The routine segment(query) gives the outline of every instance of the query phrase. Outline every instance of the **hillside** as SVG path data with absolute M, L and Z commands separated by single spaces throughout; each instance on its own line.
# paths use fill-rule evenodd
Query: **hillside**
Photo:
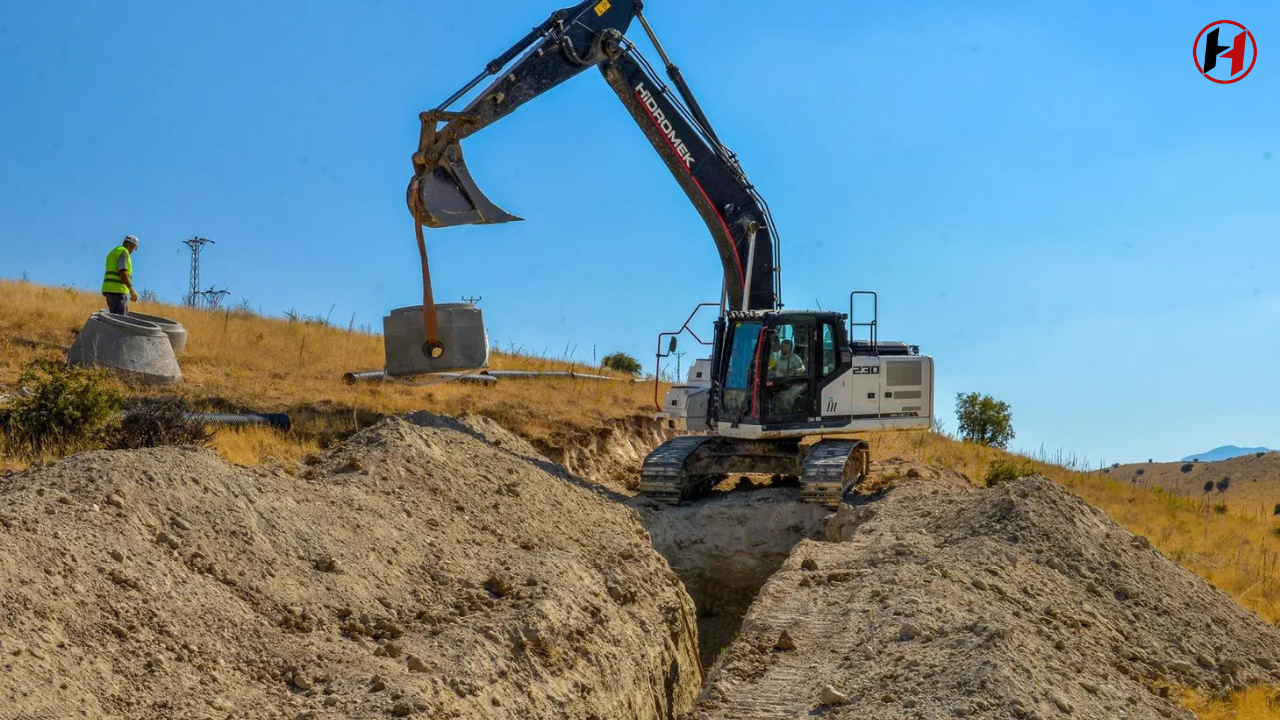
M 1150 488 L 1158 487 L 1181 496 L 1194 499 L 1211 507 L 1222 503 L 1234 513 L 1266 520 L 1274 516 L 1280 520 L 1275 511 L 1280 502 L 1280 453 L 1268 452 L 1260 454 L 1251 454 L 1213 462 L 1190 462 L 1119 465 L 1108 470 L 1108 476 L 1116 480 Z M 1211 491 L 1205 492 L 1206 484 L 1213 484 Z M 1219 489 L 1219 484 L 1225 484 L 1225 489 Z
M 185 379 L 177 392 L 208 409 L 290 413 L 297 431 L 287 437 L 261 430 L 220 433 L 217 442 L 221 454 L 239 463 L 256 463 L 264 457 L 296 459 L 389 415 L 426 409 L 450 414 L 479 413 L 555 453 L 580 437 L 606 432 L 629 419 L 652 413 L 653 385 L 648 383 L 616 382 L 558 379 L 507 383 L 493 388 L 453 383 L 421 387 L 389 383 L 346 385 L 341 379 L 346 372 L 383 367 L 382 337 L 312 319 L 290 320 L 267 318 L 236 310 L 206 311 L 177 306 L 139 303 L 136 311 L 181 321 L 190 334 L 186 353 L 180 359 Z M 61 357 L 90 314 L 103 307 L 102 295 L 66 288 L 47 287 L 24 282 L 0 281 L 0 395 L 13 393 L 22 367 L 38 355 Z M 602 371 L 552 359 L 494 351 L 490 362 L 495 369 Z
M 1261 453 L 1274 452 L 1272 449 L 1264 447 L 1242 447 L 1231 445 L 1217 447 L 1208 451 L 1184 457 L 1182 462 L 1212 462 Z
M 453 507 L 466 515 L 465 527 L 514 539 L 519 533 L 494 519 L 472 515 L 469 500 L 450 505 L 453 489 L 400 483 L 399 471 L 387 473 L 384 465 L 366 465 L 362 454 L 379 452 L 367 433 L 380 422 L 398 423 L 387 418 L 421 410 L 452 416 L 471 415 L 469 430 L 451 426 L 449 430 L 518 454 L 538 472 L 595 490 L 593 494 L 626 503 L 642 456 L 662 438 L 646 419 L 652 408 L 653 385 L 561 379 L 504 383 L 491 388 L 449 384 L 424 387 L 390 384 L 346 386 L 340 378 L 346 371 L 379 367 L 382 351 L 379 337 L 319 322 L 272 319 L 234 311 L 210 312 L 156 305 L 140 311 L 176 318 L 191 330 L 189 350 L 182 360 L 186 379 L 178 391 L 201 407 L 290 412 L 298 424 L 288 435 L 265 429 L 219 432 L 213 446 L 220 458 L 201 452 L 199 462 L 226 494 L 225 527 L 241 528 L 229 519 L 256 512 L 244 498 L 271 495 L 281 508 L 303 508 L 321 518 L 319 506 L 307 506 L 313 497 L 350 500 L 343 523 L 367 524 L 376 544 L 398 537 L 431 507 Z M 1100 509 L 1127 531 L 1145 538 L 1166 557 L 1199 576 L 1272 625 L 1280 623 L 1280 518 L 1265 513 L 1280 497 L 1263 502 L 1280 471 L 1280 454 L 1195 465 L 1184 477 L 1179 463 L 1123 466 L 1101 473 L 1082 473 L 926 432 L 873 435 L 871 441 L 878 474 L 889 485 L 914 472 L 937 478 L 965 476 L 978 486 L 992 462 L 1014 463 L 1024 475 L 1041 474 Z M 21 367 L 37 356 L 57 356 L 101 299 L 95 294 L 0 281 L 0 395 L 12 393 Z M 2 511 L 6 520 L 29 507 L 53 512 L 47 528 L 42 517 L 36 525 L 60 536 L 46 551 L 82 559 L 84 551 L 66 546 L 81 530 L 57 524 L 95 504 L 111 515 L 122 509 L 106 504 L 107 492 L 75 472 L 102 462 L 102 454 L 74 457 L 56 471 L 38 467 L 7 479 L 11 504 Z M 184 456 L 167 449 L 135 455 L 151 485 L 124 491 L 147 494 L 147 514 L 133 524 L 119 527 L 139 536 L 101 535 L 91 538 L 99 551 L 109 553 L 111 544 L 153 539 L 173 523 L 165 514 L 182 505 L 194 513 L 216 512 L 160 492 L 172 472 L 145 469 L 155 457 L 174 468 Z M 1238 695 L 1224 696 L 1229 687 L 1175 682 L 1166 690 L 1196 709 L 1202 719 L 1231 717 L 1242 720 L 1274 716 L 1270 689 L 1240 687 Z M 276 664 L 253 672 L 287 674 L 297 652 L 331 665 L 343 665 L 354 673 L 371 673 L 361 659 L 286 643 L 265 647 L 233 646 L 259 661 L 268 654 Z M 420 460 L 404 474 L 444 481 L 432 471 L 433 463 L 443 465 L 456 448 L 471 457 L 488 457 L 489 449 L 439 435 L 421 452 L 410 430 L 392 435 Z M 45 589 L 48 582 L 99 589 L 98 583 L 72 576 L 89 571 L 78 559 L 70 565 L 30 567 L 22 570 L 24 592 Z M 497 481 L 506 472 L 526 473 L 504 465 L 500 472 L 464 465 L 455 471 L 492 490 L 492 503 L 506 504 L 522 490 Z M 298 551 L 280 547 L 296 531 L 274 528 L 275 517 L 263 520 L 274 539 L 252 539 L 273 545 L 271 552 L 250 558 L 254 566 L 279 572 L 270 560 L 278 552 L 277 564 Z M 314 616 L 309 606 L 272 595 L 252 597 L 250 606 L 233 612 L 251 614 L 271 604 L 283 614 L 264 616 L 273 624 L 298 607 Z M 758 506 L 771 508 L 773 526 L 782 536 L 812 537 L 815 523 L 781 523 L 782 505 L 761 494 Z M 573 366 L 551 359 L 496 353 L 493 365 L 503 368 L 567 369 Z M 355 680 L 333 680 L 322 685 L 340 695 L 339 707 L 355 709 L 354 717 L 374 707 L 355 701 Z M 761 583 L 785 561 L 796 538 L 768 547 L 768 561 L 753 569 Z M 1213 512 L 1202 500 L 1203 483 L 1227 475 L 1234 479 L 1225 493 L 1212 492 L 1211 502 L 1226 501 L 1225 512 Z M 173 572 L 161 557 L 137 551 L 146 560 L 139 573 L 115 573 L 126 580 Z M 754 548 L 759 542 L 747 523 L 720 537 L 726 548 Z M 732 639 L 736 632 L 723 619 L 698 617 L 699 628 L 714 626 L 715 637 Z M 47 639 L 56 646 L 61 635 L 47 628 L 33 630 L 37 652 L 48 654 Z M 350 486 L 372 468 L 385 487 L 369 489 Z M 151 657 L 127 655 L 141 663 L 120 677 L 143 678 Z M 88 638 L 97 645 L 82 652 L 110 652 L 111 640 L 99 633 Z M 244 696 L 249 699 L 281 697 L 280 688 L 261 687 Z M 404 517 L 383 507 L 386 496 L 410 509 Z M 688 695 L 687 678 L 667 678 L 677 694 Z M 737 519 L 754 512 L 755 501 L 722 516 Z M 110 575 L 112 561 L 93 557 L 94 571 Z M 52 494 L 31 494 L 23 488 L 35 482 L 56 490 Z M 302 586 L 324 575 L 303 577 L 295 567 L 289 581 Z M 0 469 L 26 467 L 19 459 L 0 457 Z M 98 620 L 124 628 L 142 627 L 136 617 L 130 625 L 104 616 Z M 694 513 L 681 527 L 696 528 L 705 524 L 701 515 Z M 178 683 L 196 682 L 191 675 L 168 669 Z M 750 604 L 749 596 L 729 604 L 737 614 Z M 335 613 L 341 609 L 331 598 L 314 600 Z M 391 553 L 387 563 L 422 562 Z M 863 567 L 868 559 L 851 556 L 840 560 Z M 220 651 L 199 658 L 212 668 Z M 702 584 L 719 588 L 734 587 L 717 579 Z M 702 647 L 703 657 L 714 657 L 720 648 Z M 484 581 L 469 580 L 471 591 L 483 590 Z M 518 684 L 510 697 L 528 695 Z M 665 536 L 651 525 L 653 542 Z M 462 518 L 447 517 L 435 522 L 464 522 Z M 233 549 L 218 546 L 215 552 L 233 554 Z M 42 668 L 34 668 L 28 677 L 41 677 Z M 346 489 L 340 492 L 327 487 L 333 482 Z M 557 672 L 575 670 L 551 663 Z M 219 639 L 216 646 L 227 647 L 230 640 Z M 225 540 L 206 536 L 206 544 Z M 427 689 L 418 687 L 413 691 L 424 697 Z M 313 691 L 301 695 L 320 700 Z M 232 672 L 216 670 L 225 679 Z M 300 694 L 295 685 L 288 696 Z

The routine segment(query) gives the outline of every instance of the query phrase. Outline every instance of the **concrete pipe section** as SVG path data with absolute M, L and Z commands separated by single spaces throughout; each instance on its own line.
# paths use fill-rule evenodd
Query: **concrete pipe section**
M 480 309 L 473 304 L 439 304 L 435 306 L 440 332 L 440 340 L 444 347 L 443 354 L 437 358 L 431 358 L 423 351 L 426 340 L 421 305 L 393 310 L 383 321 L 386 374 L 391 377 L 405 377 L 422 374 L 481 369 L 488 366 L 489 350 L 487 334 Z
M 188 332 L 179 322 L 169 319 L 155 316 L 131 312 L 128 317 L 155 324 L 166 334 L 175 353 L 179 354 L 184 351 L 187 342 Z
M 171 384 L 181 381 L 181 373 L 170 338 L 159 325 L 131 316 L 114 315 L 99 311 L 89 319 L 68 352 L 68 361 L 73 367 L 104 367 L 112 369 L 128 379 L 149 384 Z

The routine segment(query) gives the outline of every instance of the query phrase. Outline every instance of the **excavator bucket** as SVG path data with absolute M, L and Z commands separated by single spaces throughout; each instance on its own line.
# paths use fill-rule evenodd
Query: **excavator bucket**
M 470 224 L 495 224 L 523 220 L 497 206 L 478 188 L 468 169 L 459 144 L 455 143 L 448 146 L 434 167 L 421 168 L 410 186 L 411 195 L 416 192 L 416 197 L 410 197 L 411 206 L 416 199 L 420 221 L 427 227 L 438 228 Z

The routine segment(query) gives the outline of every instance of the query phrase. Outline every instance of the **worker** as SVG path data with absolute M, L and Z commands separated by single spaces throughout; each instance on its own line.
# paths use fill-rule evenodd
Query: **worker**
M 805 367 L 803 361 L 793 352 L 794 342 L 788 338 L 781 341 L 780 352 L 772 357 L 769 362 L 770 373 L 771 377 L 796 377 L 805 375 Z
M 132 235 L 126 235 L 121 244 L 110 251 L 106 258 L 105 274 L 102 289 L 110 314 L 127 315 L 129 301 L 136 302 L 138 298 L 133 282 L 133 270 L 131 257 L 138 247 L 138 239 Z

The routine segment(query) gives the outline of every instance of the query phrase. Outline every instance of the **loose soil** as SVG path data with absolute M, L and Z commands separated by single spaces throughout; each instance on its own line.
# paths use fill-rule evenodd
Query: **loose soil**
M 81 455 L 0 478 L 0 718 L 459 718 L 804 718 L 1190 718 L 1174 701 L 1183 686 L 1211 693 L 1280 680 L 1280 632 L 1043 477 L 982 491 L 951 470 L 897 460 L 878 462 L 857 496 L 836 514 L 799 502 L 796 487 L 756 487 L 671 509 L 631 495 L 633 467 L 660 435 L 619 426 L 591 436 L 581 448 L 552 453 L 579 472 L 571 472 L 488 419 L 418 414 L 381 423 L 304 462 L 264 467 L 233 467 L 206 451 L 179 448 Z
M 1135 718 L 1193 717 L 1175 704 L 1178 685 L 1216 692 L 1280 679 L 1280 632 L 1057 485 L 1040 477 L 978 492 L 924 477 L 904 477 L 872 503 L 842 509 L 828 524 L 828 542 L 802 541 L 763 589 L 744 621 L 740 637 L 710 674 L 698 711 L 711 718 L 795 718 L 818 712 L 833 718 Z
M 525 443 L 482 419 L 451 420 L 426 414 L 383 422 L 299 468 L 237 468 L 204 451 L 180 448 L 80 455 L 48 467 L 7 475 L 0 486 L 0 716 L 44 718 L 351 718 L 407 716 L 470 718 L 667 718 L 688 707 L 701 686 L 693 605 L 632 512 L 541 458 Z

